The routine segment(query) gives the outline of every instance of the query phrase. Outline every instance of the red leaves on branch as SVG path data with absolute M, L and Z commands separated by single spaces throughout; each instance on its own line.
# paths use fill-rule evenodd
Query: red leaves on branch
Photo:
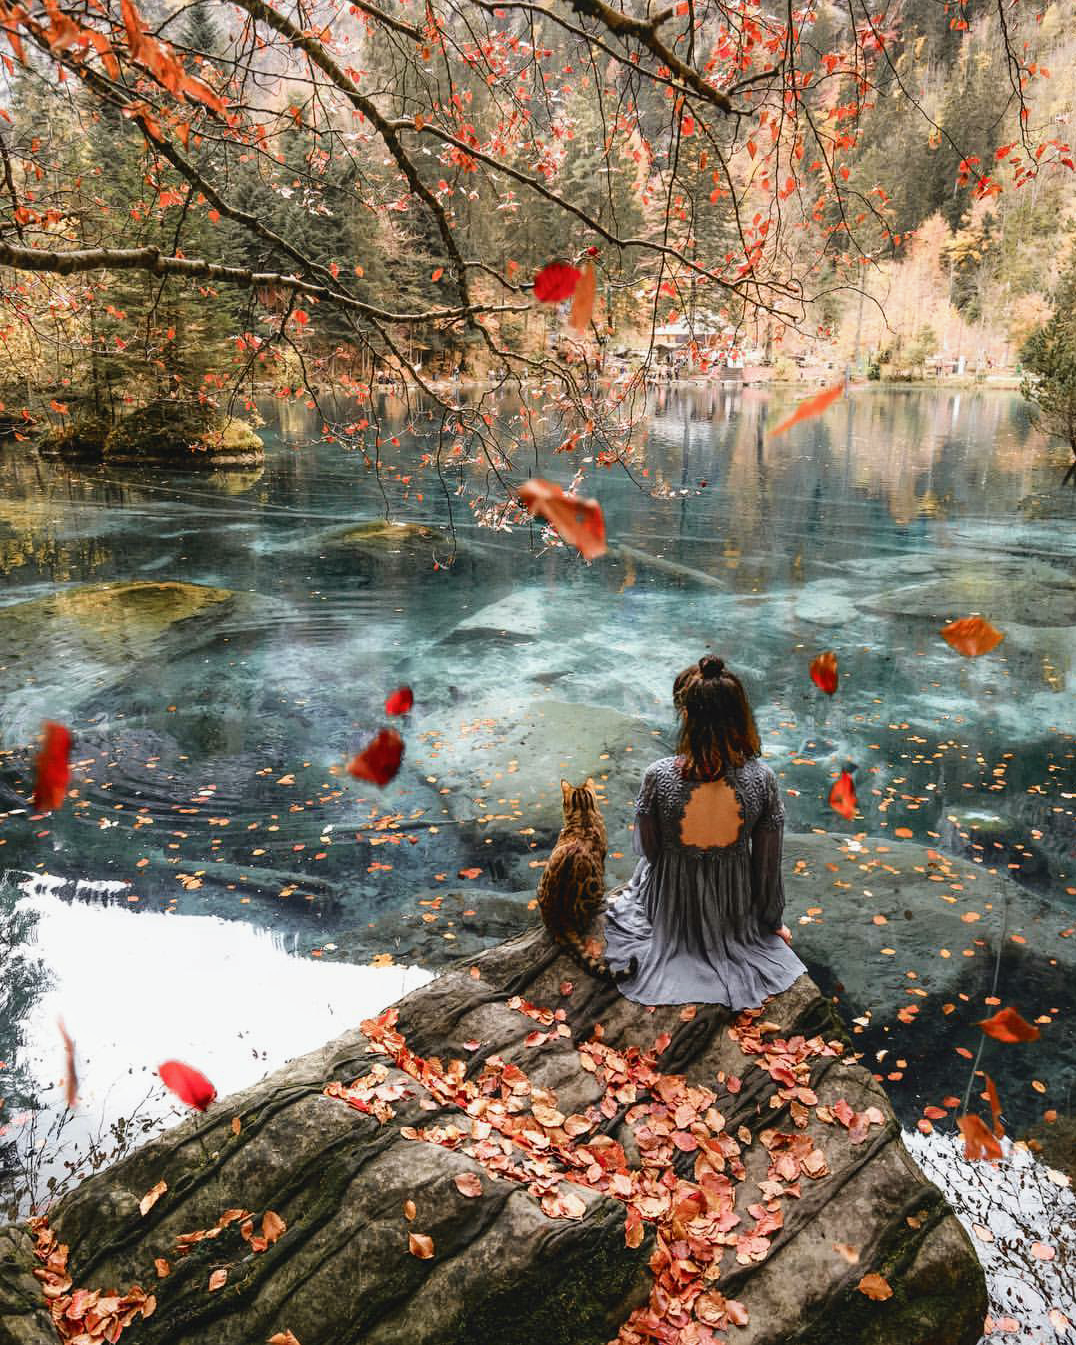
M 979 656 L 990 652 L 1002 642 L 1005 636 L 981 616 L 973 616 L 954 621 L 941 629 L 939 633 L 955 651 L 969 657 Z
M 121 0 L 121 10 L 131 57 L 149 71 L 162 86 L 177 96 L 201 103 L 224 117 L 227 107 L 223 98 L 202 81 L 188 74 L 172 51 L 145 30 L 140 13 L 132 0 Z
M 349 762 L 347 770 L 354 778 L 368 781 L 382 787 L 390 783 L 399 770 L 404 753 L 404 743 L 402 737 L 395 730 L 382 728 L 366 747 Z
M 35 808 L 42 812 L 55 810 L 62 807 L 70 777 L 69 758 L 71 740 L 70 731 L 63 725 L 47 720 L 44 726 L 44 741 L 36 762 L 36 774 L 33 801 Z
M 384 708 L 386 713 L 390 715 L 400 715 L 408 713 L 412 709 L 414 702 L 413 690 L 408 686 L 401 686 L 392 692 L 386 699 Z
M 169 1060 L 159 1066 L 158 1073 L 163 1082 L 185 1104 L 199 1111 L 205 1111 L 216 1098 L 216 1089 L 203 1073 L 179 1061 Z
M 843 771 L 830 790 L 828 798 L 829 806 L 842 816 L 850 820 L 854 817 L 858 806 L 858 801 L 853 779 L 849 772 Z
M 1006 1007 L 1001 1009 L 991 1017 L 977 1023 L 985 1034 L 999 1041 L 1009 1043 L 1028 1042 L 1036 1040 L 1040 1037 L 1039 1029 L 1026 1021 L 1013 1007 Z
M 559 262 L 551 262 L 535 275 L 533 287 L 535 298 L 544 303 L 557 303 L 572 297 L 582 277 L 582 272 L 573 266 Z
M 584 334 L 591 320 L 595 301 L 596 287 L 596 276 L 593 263 L 588 261 L 581 270 L 579 281 L 575 286 L 569 320 L 570 327 L 579 335 Z
M 519 492 L 520 498 L 532 516 L 539 513 L 548 520 L 563 540 L 576 546 L 585 559 L 592 560 L 606 552 L 605 520 L 597 500 L 583 498 L 567 492 L 557 485 L 541 478 L 535 478 L 521 485 Z
M 812 660 L 809 666 L 809 673 L 812 681 L 827 695 L 833 695 L 838 687 L 838 664 L 837 655 L 832 651 L 826 651 Z
M 800 422 L 820 415 L 845 392 L 845 382 L 839 384 L 823 391 L 799 404 L 795 411 L 770 432 L 771 437 L 784 432 Z
M 965 1158 L 970 1161 L 982 1159 L 1001 1159 L 1002 1150 L 998 1139 L 977 1115 L 969 1114 L 956 1119 L 965 1141 Z

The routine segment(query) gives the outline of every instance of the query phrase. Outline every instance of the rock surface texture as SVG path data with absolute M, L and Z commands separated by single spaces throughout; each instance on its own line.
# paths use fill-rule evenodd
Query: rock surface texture
M 289 1330 L 302 1345 L 598 1345 L 610 1341 L 963 1345 L 978 1340 L 986 1305 L 981 1267 L 955 1217 L 906 1152 L 884 1092 L 866 1071 L 842 1057 L 842 1030 L 830 1006 L 806 976 L 750 1019 L 712 1007 L 645 1011 L 580 972 L 535 929 L 453 968 L 382 1016 L 208 1110 L 81 1186 L 51 1213 L 51 1230 L 70 1248 L 65 1291 L 141 1289 L 156 1296 L 156 1309 L 127 1328 L 132 1345 L 252 1345 Z M 0 1229 L 0 1343 L 50 1345 L 56 1337 L 35 1278 L 32 1236 Z M 892 1295 L 871 1299 L 857 1287 L 869 1275 L 882 1276 Z

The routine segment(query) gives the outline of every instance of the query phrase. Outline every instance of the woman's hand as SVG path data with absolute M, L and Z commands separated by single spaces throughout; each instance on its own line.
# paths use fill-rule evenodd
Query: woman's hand
M 792 943 L 792 938 L 791 933 L 787 925 L 782 924 L 776 932 L 777 936 L 784 940 L 791 949 Z

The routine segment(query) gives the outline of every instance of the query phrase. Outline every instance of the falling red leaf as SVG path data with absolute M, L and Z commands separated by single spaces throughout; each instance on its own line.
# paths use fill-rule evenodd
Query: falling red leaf
M 66 1029 L 63 1019 L 58 1017 L 57 1024 L 65 1047 L 65 1094 L 66 1104 L 69 1109 L 73 1110 L 77 1103 L 77 1096 L 78 1086 L 73 1041 Z
M 829 806 L 845 818 L 851 820 L 857 811 L 858 803 L 854 782 L 849 772 L 843 771 L 830 790 L 828 797 Z
M 978 1115 L 969 1114 L 956 1119 L 965 1141 L 965 1158 L 972 1161 L 984 1158 L 991 1159 L 998 1159 L 1002 1157 L 1002 1151 L 999 1141 Z
M 809 666 L 809 673 L 812 680 L 825 694 L 832 695 L 836 692 L 838 685 L 838 666 L 837 655 L 832 651 L 826 651 L 813 659 Z
M 158 1073 L 164 1084 L 186 1104 L 199 1111 L 205 1111 L 216 1098 L 216 1090 L 210 1081 L 199 1071 L 179 1061 L 169 1060 L 159 1066 Z
M 1038 1028 L 1029 1023 L 1013 1008 L 1007 1007 L 1001 1009 L 991 1017 L 976 1023 L 985 1034 L 999 1041 L 1009 1043 L 1037 1041 L 1040 1035 Z
M 433 1240 L 429 1235 L 416 1233 L 408 1233 L 408 1248 L 411 1254 L 420 1259 L 432 1259 L 435 1254 Z
M 443 276 L 444 272 L 444 268 L 438 267 L 431 273 L 431 281 L 434 283 L 438 282 Z
M 414 702 L 413 690 L 408 686 L 402 686 L 391 692 L 385 702 L 385 712 L 390 715 L 399 715 L 408 713 L 412 709 Z
M 883 1276 L 872 1272 L 862 1277 L 857 1287 L 858 1291 L 875 1301 L 883 1301 L 889 1299 L 894 1291 Z
M 383 728 L 367 746 L 351 760 L 346 770 L 355 778 L 369 781 L 380 786 L 386 785 L 397 775 L 404 753 L 404 741 L 395 730 Z
M 1004 1133 L 1004 1128 L 1001 1123 L 1001 1106 L 996 1086 L 989 1074 L 984 1074 L 986 1095 L 991 1111 L 993 1135 L 999 1139 Z
M 583 267 L 574 290 L 569 320 L 569 326 L 579 335 L 584 334 L 591 320 L 594 306 L 596 289 L 596 277 L 594 264 L 588 261 Z
M 833 387 L 826 389 L 814 396 L 800 403 L 792 414 L 770 432 L 771 437 L 784 432 L 800 422 L 820 415 L 841 396 L 845 389 L 844 381 Z
M 558 303 L 572 296 L 583 274 L 575 267 L 559 262 L 552 262 L 540 270 L 536 275 L 534 281 L 534 297 L 543 303 Z
M 69 759 L 71 740 L 70 731 L 63 725 L 47 720 L 44 725 L 44 741 L 36 762 L 36 774 L 33 801 L 35 808 L 41 811 L 52 811 L 60 808 L 64 800 L 70 776 Z
M 519 495 L 531 515 L 540 514 L 548 520 L 563 540 L 576 546 L 585 559 L 592 560 L 606 552 L 605 520 L 597 500 L 583 498 L 567 492 L 555 484 L 540 478 L 535 478 L 521 485 Z
M 954 621 L 941 629 L 939 633 L 955 651 L 969 657 L 982 655 L 990 652 L 1002 642 L 1005 636 L 981 616 L 973 616 Z

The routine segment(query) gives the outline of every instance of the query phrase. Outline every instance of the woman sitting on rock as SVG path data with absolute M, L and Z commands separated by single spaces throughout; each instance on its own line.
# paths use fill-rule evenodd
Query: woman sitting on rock
M 782 921 L 784 905 L 781 864 L 784 811 L 774 771 L 759 759 L 760 743 L 751 708 L 740 680 L 714 655 L 707 655 L 676 677 L 672 696 L 681 721 L 677 755 L 654 762 L 646 772 L 636 806 L 634 846 L 641 858 L 628 885 L 610 897 L 606 920 L 606 958 L 613 968 L 624 968 L 636 957 L 637 974 L 618 983 L 628 999 L 647 1005 L 714 1003 L 736 1010 L 759 1006 L 766 997 L 787 989 L 806 969 L 791 948 L 791 934 Z

